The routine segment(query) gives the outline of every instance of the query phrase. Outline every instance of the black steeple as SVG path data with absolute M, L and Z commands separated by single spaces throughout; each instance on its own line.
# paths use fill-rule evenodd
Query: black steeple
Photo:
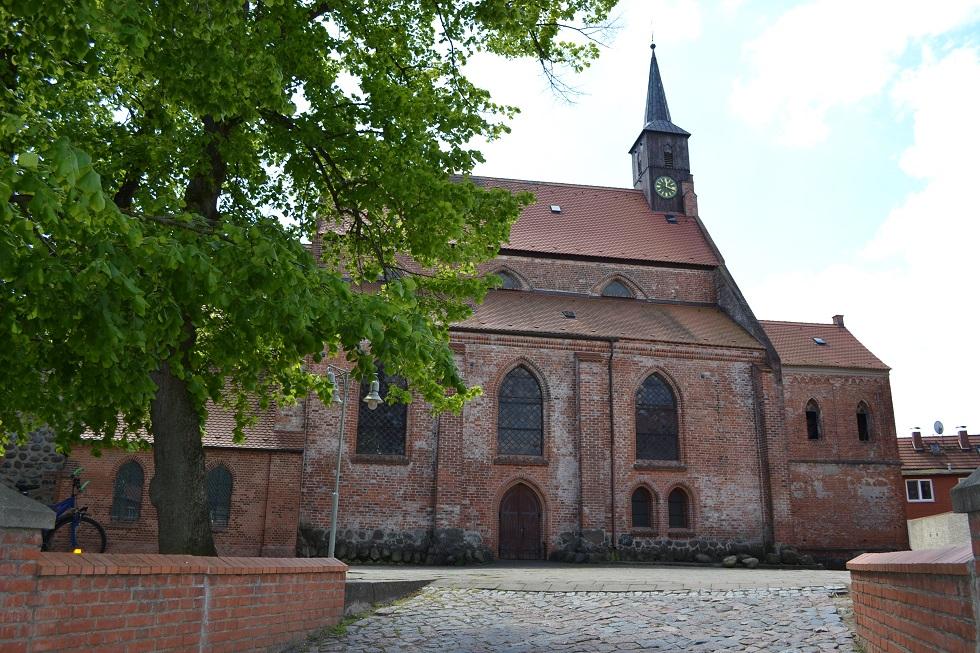
M 655 50 L 656 45 L 651 44 L 651 56 L 646 105 L 645 122 L 640 134 L 630 151 L 633 161 L 634 187 L 643 190 L 652 208 L 660 212 L 683 213 L 683 199 L 680 184 L 690 180 L 690 171 L 687 141 L 691 134 L 672 122 Z

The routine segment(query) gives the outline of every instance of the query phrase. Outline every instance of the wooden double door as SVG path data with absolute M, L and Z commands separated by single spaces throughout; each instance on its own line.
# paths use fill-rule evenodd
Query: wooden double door
M 499 559 L 522 560 L 536 560 L 543 558 L 542 527 L 542 515 L 541 504 L 535 493 L 527 485 L 519 484 L 507 491 L 500 503 L 499 516 Z

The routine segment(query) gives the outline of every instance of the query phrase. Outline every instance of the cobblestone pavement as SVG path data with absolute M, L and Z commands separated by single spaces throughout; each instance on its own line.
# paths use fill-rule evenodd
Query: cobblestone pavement
M 306 653 L 390 653 L 414 651 L 520 653 L 544 652 L 591 653 L 640 651 L 821 653 L 825 651 L 855 651 L 852 635 L 840 617 L 833 595 L 845 589 L 841 585 L 815 588 L 660 592 L 528 592 L 430 587 L 403 602 L 377 610 L 371 615 L 348 625 L 345 635 L 321 637 Z

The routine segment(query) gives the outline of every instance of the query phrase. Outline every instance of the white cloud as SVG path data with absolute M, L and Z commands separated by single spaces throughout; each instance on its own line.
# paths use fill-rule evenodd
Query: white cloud
M 799 273 L 772 278 L 748 292 L 758 315 L 825 322 L 836 312 L 845 313 L 848 327 L 893 369 L 892 382 L 898 433 L 905 434 L 912 425 L 927 428 L 938 418 L 951 427 L 966 423 L 974 434 L 980 430 L 980 382 L 980 349 L 977 326 L 980 322 L 980 204 L 977 200 L 977 154 L 980 150 L 980 50 L 961 47 L 936 60 L 927 54 L 922 65 L 901 75 L 891 91 L 892 101 L 912 118 L 914 139 L 899 159 L 902 169 L 925 184 L 888 215 L 873 238 L 854 259 L 833 265 L 810 275 Z
M 879 94 L 899 70 L 897 60 L 915 40 L 942 34 L 977 17 L 980 12 L 980 0 L 945 0 L 941 2 L 923 2 L 915 0 L 813 0 L 788 10 L 745 47 L 746 74 L 735 81 L 730 99 L 732 108 L 738 117 L 752 126 L 774 128 L 780 140 L 786 145 L 807 146 L 822 142 L 828 135 L 827 114 L 835 108 L 850 105 Z

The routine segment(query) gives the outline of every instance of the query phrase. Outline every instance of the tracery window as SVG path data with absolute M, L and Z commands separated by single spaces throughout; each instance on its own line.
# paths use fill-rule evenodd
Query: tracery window
M 522 286 L 518 278 L 514 275 L 505 271 L 499 271 L 495 274 L 500 278 L 502 283 L 500 287 L 503 289 L 512 290 L 520 290 Z
M 402 403 L 390 404 L 382 401 L 373 411 L 363 400 L 370 390 L 370 380 L 361 384 L 358 405 L 358 420 L 356 454 L 405 456 L 405 449 L 407 418 L 407 405 Z M 390 386 L 406 387 L 405 382 L 399 377 L 386 374 L 382 364 L 376 363 L 381 396 L 386 397 Z
M 858 404 L 856 415 L 858 437 L 859 441 L 869 441 L 871 435 L 870 412 L 866 404 L 863 401 Z
M 631 500 L 632 524 L 632 528 L 651 528 L 653 524 L 653 501 L 652 496 L 649 490 L 643 487 L 639 487 L 633 492 Z
M 602 296 L 613 297 L 634 298 L 635 296 L 632 290 L 623 283 L 617 280 L 613 280 L 604 287 L 601 293 Z
M 543 401 L 540 385 L 532 373 L 525 366 L 518 366 L 509 372 L 502 381 L 498 395 L 498 453 L 506 455 L 524 455 L 539 456 L 543 455 Z
M 689 499 L 687 494 L 682 488 L 676 488 L 668 495 L 668 522 L 669 528 L 676 529 L 685 529 L 690 527 L 689 512 Z
M 211 523 L 214 527 L 221 528 L 227 527 L 230 519 L 232 484 L 232 475 L 225 465 L 218 465 L 209 470 L 206 478 L 207 498 Z
M 636 431 L 636 458 L 646 460 L 679 460 L 677 405 L 673 392 L 663 379 L 658 374 L 651 374 L 636 391 L 635 413 Z
M 815 440 L 821 438 L 821 433 L 820 412 L 819 407 L 816 401 L 812 399 L 808 401 L 805 410 L 805 415 L 808 439 Z
M 112 521 L 121 522 L 133 522 L 139 520 L 141 512 L 142 491 L 144 482 L 144 472 L 142 466 L 137 461 L 129 461 L 121 466 L 117 472 L 114 483 L 113 500 L 110 517 Z

